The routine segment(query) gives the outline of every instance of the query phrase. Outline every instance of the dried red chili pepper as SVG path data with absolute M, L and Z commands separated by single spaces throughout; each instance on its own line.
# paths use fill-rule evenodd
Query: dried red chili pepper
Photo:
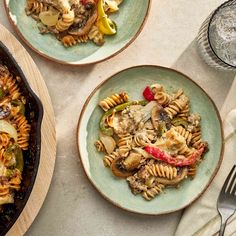
M 179 156 L 174 157 L 161 150 L 160 148 L 156 147 L 148 146 L 143 149 L 150 154 L 156 159 L 162 160 L 163 161 L 171 165 L 176 166 L 186 166 L 193 165 L 197 160 L 204 152 L 205 151 L 205 147 L 203 144 L 201 147 L 188 157 L 184 159 L 180 158 L 177 157 Z

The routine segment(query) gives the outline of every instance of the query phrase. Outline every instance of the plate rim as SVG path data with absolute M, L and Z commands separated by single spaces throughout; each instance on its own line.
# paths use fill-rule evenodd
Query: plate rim
M 14 30 L 23 42 L 32 50 L 38 54 L 42 57 L 50 61 L 58 63 L 64 65 L 72 66 L 73 67 L 82 67 L 86 66 L 93 65 L 103 62 L 112 58 L 119 54 L 123 51 L 127 49 L 138 37 L 147 23 L 147 20 L 150 14 L 151 4 L 152 6 L 152 0 L 147 0 L 148 2 L 148 7 L 144 18 L 141 25 L 136 33 L 122 48 L 108 56 L 102 59 L 99 59 L 92 62 L 84 63 L 72 63 L 57 59 L 46 54 L 42 52 L 31 44 L 24 36 L 20 31 L 12 19 L 10 15 L 10 10 L 8 6 L 9 2 L 9 0 L 4 0 L 4 6 L 7 16 L 8 19 Z
M 175 212 L 184 209 L 192 204 L 202 196 L 206 191 L 212 182 L 218 172 L 223 160 L 225 146 L 224 139 L 223 123 L 218 109 L 215 103 L 205 90 L 197 83 L 187 75 L 175 69 L 157 65 L 153 64 L 144 64 L 142 65 L 132 66 L 121 70 L 113 74 L 104 80 L 94 88 L 87 98 L 84 104 L 80 113 L 77 125 L 76 136 L 77 148 L 82 167 L 85 174 L 94 188 L 100 193 L 102 197 L 115 206 L 127 212 L 143 215 L 152 216 L 163 215 Z M 104 84 L 115 76 L 126 71 L 142 67 L 152 67 L 156 69 L 162 69 L 174 72 L 183 76 L 187 79 L 194 83 L 208 98 L 212 104 L 215 111 L 220 124 L 221 138 L 221 147 L 220 156 L 216 167 L 206 185 L 200 193 L 190 201 L 182 207 L 172 210 L 166 211 L 159 213 L 154 213 L 142 212 L 137 210 L 133 210 L 125 207 L 106 196 L 95 184 L 88 173 L 84 165 L 83 159 L 81 154 L 80 145 L 80 141 L 79 136 L 81 123 L 87 107 L 91 99 L 94 95 Z

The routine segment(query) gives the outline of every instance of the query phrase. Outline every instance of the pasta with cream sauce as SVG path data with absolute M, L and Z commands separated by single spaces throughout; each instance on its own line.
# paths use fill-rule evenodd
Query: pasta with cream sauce
M 123 0 L 26 0 L 26 5 L 25 10 L 26 14 L 38 22 L 38 27 L 41 34 L 53 34 L 66 47 L 70 47 L 77 44 L 86 43 L 90 40 L 99 46 L 103 45 L 105 41 L 105 35 L 116 35 L 117 27 L 116 23 L 111 20 L 109 16 L 119 10 L 119 6 Z
M 23 152 L 28 149 L 29 141 L 29 135 L 31 127 L 25 116 L 25 105 L 26 101 L 20 90 L 18 86 L 19 77 L 15 76 L 10 72 L 6 66 L 0 64 L 0 207 L 5 204 L 14 203 L 14 197 L 15 191 L 18 191 L 21 187 L 22 174 L 24 165 Z
M 193 179 L 197 173 L 198 166 L 208 148 L 208 143 L 203 141 L 201 135 L 201 118 L 199 114 L 191 113 L 190 99 L 182 89 L 169 93 L 161 84 L 155 84 L 146 87 L 143 93 L 145 99 L 140 101 L 131 100 L 126 92 L 121 92 L 110 95 L 98 102 L 104 113 L 101 118 L 99 126 L 100 126 L 99 138 L 95 143 L 97 150 L 104 153 L 103 163 L 105 167 L 109 167 L 115 176 L 126 179 L 131 189 L 134 194 L 140 194 L 145 200 L 150 200 L 162 193 L 165 188 L 179 186 L 184 179 L 188 178 Z

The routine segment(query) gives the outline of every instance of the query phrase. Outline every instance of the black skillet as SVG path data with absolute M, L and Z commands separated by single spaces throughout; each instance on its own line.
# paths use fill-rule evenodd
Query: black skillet
M 29 145 L 29 149 L 23 153 L 24 157 L 24 164 L 23 177 L 22 181 L 21 188 L 15 195 L 15 204 L 7 204 L 3 206 L 3 212 L 0 213 L 0 236 L 5 235 L 13 225 L 21 213 L 24 208 L 31 193 L 36 177 L 40 160 L 41 140 L 41 124 L 43 116 L 43 107 L 41 102 L 30 87 L 21 69 L 9 51 L 0 40 L 0 64 L 6 65 L 11 73 L 21 78 L 19 85 L 20 90 L 26 99 L 25 115 L 31 126 Z

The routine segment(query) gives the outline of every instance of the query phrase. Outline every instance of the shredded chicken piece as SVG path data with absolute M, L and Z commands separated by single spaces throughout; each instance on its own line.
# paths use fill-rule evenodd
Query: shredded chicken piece
M 191 114 L 188 118 L 188 122 L 189 122 L 187 130 L 190 132 L 192 132 L 197 128 L 198 128 L 200 124 L 201 118 L 199 114 Z

